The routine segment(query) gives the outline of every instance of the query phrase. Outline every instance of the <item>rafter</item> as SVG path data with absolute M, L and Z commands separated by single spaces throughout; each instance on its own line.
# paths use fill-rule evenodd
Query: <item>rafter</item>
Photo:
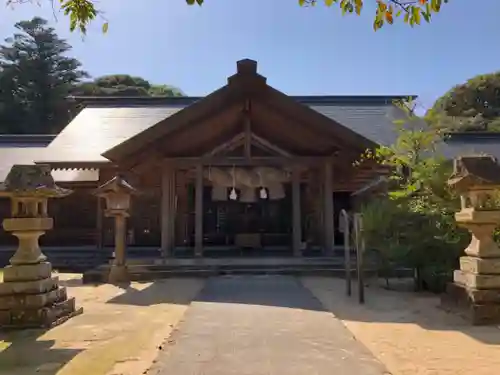
M 245 147 L 245 151 L 244 155 L 247 159 L 251 159 L 252 155 L 247 152 L 247 147 L 250 151 L 252 146 L 254 146 L 277 156 L 281 156 L 287 158 L 293 157 L 293 155 L 280 147 L 253 133 L 252 132 L 248 133 L 246 128 L 243 132 L 238 134 L 226 142 L 219 145 L 202 156 L 204 157 L 208 157 L 220 155 L 230 152 L 241 146 Z

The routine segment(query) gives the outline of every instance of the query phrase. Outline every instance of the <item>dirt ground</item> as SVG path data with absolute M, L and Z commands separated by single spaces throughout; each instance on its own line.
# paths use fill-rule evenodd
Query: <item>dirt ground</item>
M 375 284 L 366 289 L 366 305 L 358 305 L 356 294 L 349 299 L 345 294 L 345 281 L 340 279 L 322 278 L 305 278 L 301 281 L 321 301 L 323 305 L 341 319 L 350 331 L 384 364 L 393 375 L 489 375 L 500 374 L 500 327 L 474 327 L 455 315 L 447 313 L 439 308 L 439 298 L 434 295 L 425 295 L 399 291 L 388 291 Z
M 192 300 L 202 288 L 204 281 L 192 279 L 174 279 L 158 281 L 151 283 L 133 283 L 129 286 L 121 288 L 113 285 L 83 286 L 78 275 L 61 274 L 62 284 L 68 286 L 68 294 L 77 298 L 77 304 L 84 307 L 84 313 L 49 331 L 36 330 L 18 331 L 0 335 L 0 375 L 140 375 L 150 367 L 164 341 L 181 318 Z M 341 320 L 357 339 L 361 342 L 395 375 L 487 375 L 500 374 L 500 327 L 474 327 L 455 315 L 447 313 L 439 308 L 438 296 L 405 292 L 388 291 L 373 284 L 366 289 L 366 305 L 359 305 L 355 296 L 349 298 L 345 296 L 344 280 L 311 277 L 302 279 L 303 284 L 320 300 L 322 304 Z
M 49 331 L 38 330 L 18 331 L 0 334 L 0 375 L 30 375 L 34 374 L 51 375 L 137 375 L 147 370 L 154 360 L 161 345 L 182 317 L 189 304 L 203 286 L 203 281 L 192 279 L 174 279 L 158 281 L 151 283 L 135 283 L 123 288 L 107 284 L 98 286 L 81 285 L 80 275 L 60 274 L 61 284 L 68 286 L 68 295 L 76 297 L 77 305 L 84 307 L 84 313 Z

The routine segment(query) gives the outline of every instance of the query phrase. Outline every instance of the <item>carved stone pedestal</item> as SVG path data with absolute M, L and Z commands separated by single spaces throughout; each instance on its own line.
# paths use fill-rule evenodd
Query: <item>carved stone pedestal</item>
M 446 294 L 442 298 L 443 306 L 462 314 L 475 325 L 500 324 L 500 250 L 492 238 L 493 231 L 500 221 L 500 211 L 493 210 L 489 211 L 482 211 L 471 208 L 466 208 L 456 214 L 456 219 L 459 224 L 469 229 L 472 235 L 471 242 L 465 251 L 466 256 L 460 258 L 460 269 L 454 272 L 454 282 L 448 285 Z
M 41 251 L 38 245 L 38 239 L 44 232 L 52 227 L 52 218 L 13 218 L 4 220 L 3 226 L 6 231 L 12 231 L 15 236 L 19 238 L 19 247 L 10 261 L 11 264 L 3 269 L 4 280 L 0 285 L 0 327 L 9 328 L 50 327 L 63 322 L 75 315 L 82 313 L 83 309 L 76 309 L 74 298 L 67 298 L 66 289 L 58 286 L 58 279 L 52 276 L 52 269 L 51 265 Z

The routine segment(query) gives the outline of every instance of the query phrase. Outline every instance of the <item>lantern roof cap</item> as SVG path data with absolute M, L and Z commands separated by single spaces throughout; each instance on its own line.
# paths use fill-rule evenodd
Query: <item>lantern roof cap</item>
M 0 184 L 0 196 L 9 197 L 57 198 L 66 196 L 72 193 L 71 190 L 62 188 L 57 185 L 52 177 L 50 165 L 42 164 L 34 164 L 29 165 L 15 164 L 10 170 L 3 183 Z
M 134 195 L 134 194 L 138 194 L 138 191 L 120 175 L 117 175 L 97 188 L 95 192 L 96 195 L 102 195 L 110 193 L 126 193 Z
M 481 185 L 485 187 L 490 186 L 500 186 L 500 165 L 495 157 L 487 155 L 472 155 L 470 156 L 463 156 L 457 157 L 454 161 L 454 171 L 448 180 L 448 185 L 459 188 L 465 188 L 472 185 Z

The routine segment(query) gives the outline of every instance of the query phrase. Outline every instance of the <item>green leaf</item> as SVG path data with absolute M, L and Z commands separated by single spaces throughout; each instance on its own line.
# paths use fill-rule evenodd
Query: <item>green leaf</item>
M 412 17 L 414 21 L 415 24 L 419 25 L 420 23 L 421 18 L 420 17 L 420 8 L 419 8 L 415 6 L 412 9 Z
M 332 6 L 335 1 L 336 0 L 324 0 L 325 5 L 329 7 Z
M 355 0 L 355 10 L 357 15 L 360 15 L 361 13 L 361 12 L 363 5 L 363 0 Z
M 110 23 L 106 22 L 102 25 L 102 31 L 103 33 L 107 33 L 108 32 L 109 24 Z
M 431 7 L 434 12 L 439 12 L 441 7 L 442 1 L 443 0 L 432 0 L 431 3 Z
M 423 11 L 421 13 L 425 21 L 429 23 L 431 19 L 431 18 L 430 14 L 427 13 Z

